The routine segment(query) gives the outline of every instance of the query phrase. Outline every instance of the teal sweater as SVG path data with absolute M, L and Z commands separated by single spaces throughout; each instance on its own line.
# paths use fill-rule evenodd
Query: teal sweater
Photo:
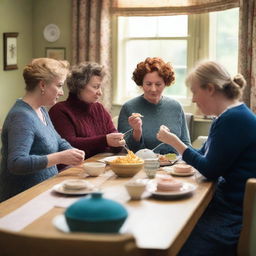
M 41 108 L 45 118 L 47 125 L 44 125 L 38 117 L 35 111 L 25 102 L 19 99 L 16 102 L 8 114 L 4 123 L 2 133 L 2 147 L 1 151 L 2 157 L 0 173 L 0 202 L 23 191 L 57 174 L 58 172 L 56 166 L 54 166 L 47 168 L 48 161 L 47 156 L 48 154 L 72 148 L 68 142 L 60 137 L 53 127 L 47 112 L 44 108 Z
M 163 96 L 158 104 L 153 104 L 149 102 L 142 95 L 125 103 L 121 109 L 118 121 L 118 130 L 121 132 L 125 132 L 131 129 L 128 122 L 128 117 L 133 113 L 139 113 L 143 115 L 142 122 L 143 122 L 142 131 L 142 139 L 138 142 L 133 139 L 132 132 L 128 133 L 125 137 L 127 143 L 130 149 L 135 152 L 141 149 L 145 148 L 152 149 L 162 142 L 156 139 L 156 135 L 161 125 L 165 125 L 183 141 L 186 145 L 190 145 L 190 140 L 186 121 L 184 113 L 180 104 L 176 101 L 168 97 Z M 165 144 L 156 149 L 156 153 L 164 154 L 176 151 L 170 146 Z

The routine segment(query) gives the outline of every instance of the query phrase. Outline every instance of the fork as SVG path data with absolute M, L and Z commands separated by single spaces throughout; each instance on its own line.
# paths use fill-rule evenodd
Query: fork
M 133 128 L 130 129 L 123 133 L 123 137 L 124 136 L 129 133 L 129 132 L 133 130 Z
M 151 150 L 153 151 L 160 146 L 166 143 L 161 143 L 159 144 L 154 148 Z
M 130 151 L 127 145 L 128 144 L 124 144 L 123 146 L 128 153 Z

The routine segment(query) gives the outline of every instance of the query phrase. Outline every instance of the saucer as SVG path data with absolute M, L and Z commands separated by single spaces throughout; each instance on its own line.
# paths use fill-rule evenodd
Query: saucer
M 172 168 L 174 167 L 163 167 L 160 169 L 164 170 L 167 174 L 170 174 L 174 176 L 181 176 L 179 177 L 191 176 L 195 174 L 195 170 L 193 168 L 191 172 L 181 173 L 182 172 L 177 172 Z
M 65 214 L 60 214 L 62 215 L 58 215 L 53 218 L 52 222 L 55 227 L 56 228 L 60 231 L 64 232 L 65 233 L 69 233 L 71 232 L 66 221 L 66 219 L 64 215 Z M 126 223 L 126 221 L 121 228 L 119 232 L 119 234 L 127 233 L 128 231 Z
M 94 185 L 93 184 L 89 184 L 91 185 L 91 189 L 85 188 L 87 189 L 72 190 L 64 188 L 64 184 L 63 183 L 59 183 L 59 184 L 54 185 L 52 189 L 56 192 L 59 193 L 67 195 L 83 195 L 91 193 L 96 189 Z
M 182 176 L 180 177 L 185 176 L 190 176 L 194 175 L 195 171 L 196 170 L 191 169 L 193 170 L 189 172 L 180 173 L 182 172 L 177 172 L 173 169 L 172 168 L 169 172 L 171 175 L 176 176 Z
M 196 186 L 192 184 L 184 182 L 182 187 L 178 190 L 176 191 L 156 191 L 156 190 L 151 192 L 154 197 L 158 198 L 169 199 L 185 196 L 193 192 L 196 188 Z
M 71 231 L 70 230 L 68 226 L 64 215 L 62 214 L 60 215 L 58 215 L 53 218 L 52 222 L 55 227 L 60 231 L 67 233 Z

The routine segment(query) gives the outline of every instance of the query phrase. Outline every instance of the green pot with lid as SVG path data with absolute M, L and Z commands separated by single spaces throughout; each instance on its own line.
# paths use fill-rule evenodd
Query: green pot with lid
M 94 192 L 87 197 L 79 200 L 74 203 L 68 207 L 64 214 L 68 225 L 71 231 L 76 232 L 81 232 L 104 233 L 117 233 L 120 229 L 127 217 L 128 213 L 126 209 L 121 204 L 117 202 L 103 197 L 101 192 Z

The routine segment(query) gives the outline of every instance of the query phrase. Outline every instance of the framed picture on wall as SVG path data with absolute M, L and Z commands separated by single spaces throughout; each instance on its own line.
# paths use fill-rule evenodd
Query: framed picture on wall
M 63 47 L 46 47 L 45 50 L 45 55 L 46 57 L 55 59 L 60 60 L 65 60 L 66 58 L 66 49 Z
M 18 33 L 14 32 L 10 33 L 3 33 L 3 42 L 4 48 L 3 46 L 4 51 L 4 55 L 3 53 L 4 59 L 4 70 L 11 70 L 18 69 L 17 60 L 17 41 Z

